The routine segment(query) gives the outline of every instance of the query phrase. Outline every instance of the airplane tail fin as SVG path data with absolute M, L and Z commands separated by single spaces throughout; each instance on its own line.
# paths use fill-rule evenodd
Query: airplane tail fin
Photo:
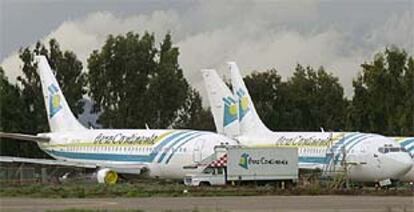
M 52 72 L 52 71 L 45 56 L 36 56 L 35 59 L 37 63 L 39 76 L 41 81 L 43 95 L 45 103 L 48 119 L 49 124 L 51 132 L 73 131 L 78 130 L 85 130 L 86 128 L 81 125 L 72 113 L 56 79 Z
M 238 108 L 238 104 L 236 100 L 230 90 L 224 82 L 220 78 L 215 70 L 202 70 L 202 73 L 206 89 L 208 94 L 208 98 L 211 108 L 217 132 L 225 135 L 231 137 L 239 136 Z
M 251 97 L 243 80 L 238 67 L 235 62 L 228 62 L 231 72 L 231 78 L 234 95 L 238 101 L 239 107 L 239 115 L 240 133 L 241 135 L 252 134 L 267 133 L 271 132 L 264 124 L 257 113 L 253 103 Z

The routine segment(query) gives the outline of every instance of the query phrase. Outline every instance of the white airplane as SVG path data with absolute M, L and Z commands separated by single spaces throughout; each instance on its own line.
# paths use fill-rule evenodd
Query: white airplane
M 194 165 L 201 164 L 214 153 L 214 146 L 223 144 L 236 145 L 236 141 L 215 133 L 190 130 L 155 130 L 145 129 L 141 130 L 133 129 L 120 130 L 116 129 L 87 129 L 80 124 L 71 111 L 45 57 L 37 56 L 38 69 L 41 81 L 48 119 L 51 132 L 34 135 L 29 135 L 13 133 L 0 133 L 0 137 L 37 142 L 40 148 L 56 160 L 35 159 L 12 157 L 0 157 L 0 162 L 16 162 L 59 165 L 96 169 L 97 182 L 112 184 L 116 182 L 119 174 L 140 174 L 145 173 L 154 178 L 172 178 L 183 179 L 185 174 L 202 171 L 203 167 Z
M 326 175 L 333 176 L 346 170 L 350 179 L 354 181 L 363 182 L 378 182 L 384 180 L 395 179 L 407 173 L 412 168 L 412 162 L 410 157 L 406 150 L 401 145 L 389 138 L 380 135 L 355 132 L 273 132 L 264 125 L 257 113 L 247 89 L 240 74 L 237 66 L 234 62 L 229 62 L 234 95 L 220 78 L 215 70 L 202 70 L 210 104 L 218 133 L 234 138 L 244 145 L 251 146 L 291 146 L 298 147 L 299 159 L 299 168 L 304 169 L 318 169 L 323 170 Z M 382 152 L 383 148 L 393 147 L 395 151 L 386 153 Z

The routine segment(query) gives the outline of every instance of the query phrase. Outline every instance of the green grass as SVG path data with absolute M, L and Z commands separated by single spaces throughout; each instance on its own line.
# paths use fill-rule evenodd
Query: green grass
M 55 210 L 47 210 L 47 212 L 144 212 L 144 210 L 135 209 L 131 209 L 121 210 L 120 209 L 116 210 L 100 209 L 85 209 L 69 208 L 71 209 Z
M 122 183 L 110 186 L 99 184 L 72 184 L 50 185 L 39 184 L 23 185 L 9 185 L 1 184 L 0 197 L 36 197 L 59 198 L 100 198 L 105 197 L 109 198 L 114 197 L 174 197 L 197 196 L 242 196 L 265 195 L 373 195 L 412 196 L 413 192 L 409 189 L 395 189 L 385 190 L 365 189 L 349 189 L 351 190 L 325 188 L 318 185 L 312 185 L 305 187 L 297 187 L 290 190 L 283 190 L 277 189 L 271 186 L 236 186 L 214 187 L 189 187 L 175 182 L 153 181 L 145 181 L 133 183 Z
M 112 210 L 106 209 L 85 209 L 69 208 L 71 209 L 55 210 L 49 210 L 46 212 L 145 212 L 144 210 L 136 209 L 110 209 Z M 205 209 L 201 210 L 197 208 L 193 208 L 195 209 L 177 210 L 165 210 L 162 212 L 213 212 L 211 211 L 218 212 L 225 212 L 225 210 L 217 209 L 212 210 L 210 209 Z

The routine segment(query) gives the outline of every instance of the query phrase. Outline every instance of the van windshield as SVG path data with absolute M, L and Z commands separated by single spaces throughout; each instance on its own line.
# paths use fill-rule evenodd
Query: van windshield
M 212 168 L 207 168 L 205 169 L 204 169 L 203 173 L 208 174 L 214 174 L 214 169 Z

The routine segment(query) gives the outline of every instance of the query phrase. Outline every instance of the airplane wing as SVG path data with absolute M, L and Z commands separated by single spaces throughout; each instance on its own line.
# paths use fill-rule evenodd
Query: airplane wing
M 32 135 L 17 133 L 12 133 L 0 132 L 0 138 L 6 138 L 19 140 L 32 141 L 38 142 L 42 142 L 46 143 L 50 141 L 50 138 L 45 136 L 40 136 Z
M 105 162 L 105 161 L 97 163 L 89 162 L 78 162 L 62 160 L 29 158 L 19 157 L 0 156 L 0 163 L 22 163 L 37 164 L 55 166 L 64 166 L 82 168 L 88 168 L 92 169 L 101 168 L 109 168 L 119 173 L 132 174 L 140 174 L 144 169 L 148 169 L 147 164 L 137 164 L 123 163 Z M 45 143 L 49 142 L 50 138 L 46 136 L 31 135 L 25 134 L 0 132 L 0 138 L 6 138 L 19 140 L 30 141 Z
M 50 159 L 42 159 L 32 158 L 14 157 L 4 156 L 0 156 L 0 162 L 3 163 L 26 163 L 35 164 L 48 165 L 65 166 L 69 166 L 83 168 L 97 168 L 97 166 L 92 164 L 74 163 L 75 162 L 62 161 Z
M 107 163 L 90 163 L 92 162 L 86 163 L 82 162 L 82 163 L 70 161 L 60 160 L 48 159 L 26 158 L 20 157 L 0 156 L 0 163 L 23 163 L 36 164 L 56 166 L 64 166 L 82 168 L 96 169 L 97 168 L 109 168 L 117 172 L 127 174 L 140 174 L 143 170 L 148 168 L 146 164 L 129 164 Z

